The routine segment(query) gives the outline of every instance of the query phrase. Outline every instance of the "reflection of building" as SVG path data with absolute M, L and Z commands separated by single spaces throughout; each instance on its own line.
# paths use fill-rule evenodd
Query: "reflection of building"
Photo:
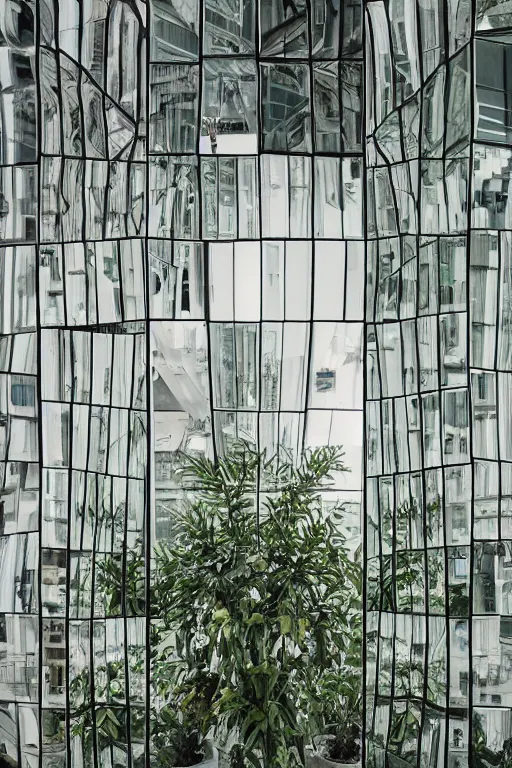
M 177 243 L 170 247 L 164 240 L 154 240 L 150 244 L 152 313 L 152 318 L 189 318 L 193 319 L 202 317 L 204 300 L 204 283 L 202 246 L 198 243 Z
M 16 766 L 17 762 L 18 748 L 17 727 L 17 711 L 16 706 L 2 703 L 0 706 L 0 753 L 8 766 Z
M 477 147 L 475 154 L 475 204 L 473 213 L 474 225 L 480 229 L 509 229 L 512 221 L 511 212 L 512 201 L 509 196 L 509 189 L 512 160 L 509 150 L 493 147 Z
M 261 0 L 165 0 L 68 3 L 4 0 L 0 22 L 0 237 L 6 246 L 0 253 L 0 588 L 0 678 L 0 762 L 20 762 L 19 768 L 64 768 L 69 753 L 76 768 L 87 765 L 94 745 L 94 763 L 114 766 L 149 759 L 139 732 L 137 706 L 147 706 L 147 616 L 130 616 L 125 551 L 172 536 L 172 518 L 185 493 L 176 470 L 178 453 L 213 456 L 238 440 L 295 458 L 307 446 L 344 443 L 350 469 L 326 500 L 326 515 L 335 501 L 346 501 L 345 531 L 354 550 L 358 547 L 362 455 L 361 348 L 364 254 L 362 216 L 361 9 L 354 0 Z M 133 743 L 104 746 L 98 732 L 80 734 L 79 719 L 94 723 L 88 701 L 65 679 L 82 675 L 99 703 L 105 667 L 126 662 L 130 669 L 130 696 L 115 709 Z M 101 569 L 108 562 L 119 572 L 119 601 L 104 599 Z
M 43 622 L 43 665 L 44 685 L 43 692 L 46 706 L 62 706 L 65 702 L 67 656 L 66 649 L 65 621 L 50 619 Z
M 259 199 L 258 184 L 258 170 L 256 160 L 251 157 L 246 158 L 205 158 L 202 162 L 202 212 L 204 224 L 204 239 L 213 240 L 235 239 L 236 237 L 253 239 L 258 236 L 259 229 L 258 210 Z M 227 137 L 228 143 L 232 137 Z
M 311 128 L 309 98 L 309 70 L 302 64 L 277 65 L 269 64 L 263 66 L 261 86 L 264 94 L 264 104 L 263 127 L 265 134 L 265 147 L 270 150 L 307 150 L 310 145 L 310 135 Z
M 157 322 L 152 324 L 153 338 L 153 377 L 152 396 L 154 425 L 155 507 L 154 535 L 165 537 L 170 530 L 173 508 L 180 495 L 180 480 L 176 473 L 180 452 L 191 455 L 207 453 L 211 427 L 210 417 L 206 402 L 206 393 L 208 389 L 208 360 L 205 328 L 202 322 L 185 321 L 172 323 Z
M 263 0 L 260 7 L 261 32 L 262 40 L 262 53 L 268 57 L 285 55 L 295 58 L 303 58 L 308 56 L 308 20 L 305 3 L 301 0 L 284 2 L 273 0 Z M 315 21 L 320 21 L 318 10 L 323 11 L 323 3 L 319 3 L 315 8 Z M 328 54 L 328 46 L 327 44 L 325 53 Z
M 65 547 L 67 543 L 68 517 L 67 516 L 67 484 L 68 476 L 66 470 L 48 469 L 45 473 L 45 497 L 43 503 L 43 518 L 46 531 L 45 542 L 54 542 L 60 546 Z
M 16 246 L 12 248 L 6 248 L 0 256 L 0 291 L 3 291 L 2 300 L 0 304 L 0 332 L 6 334 L 29 329 L 35 327 L 35 296 L 36 284 L 34 252 L 32 248 L 25 246 Z M 10 285 L 9 296 L 5 295 Z
M 36 701 L 38 693 L 38 647 L 37 624 L 35 618 L 8 614 L 0 614 L 0 690 L 3 700 L 30 701 Z
M 16 532 L 19 527 L 25 530 L 33 530 L 37 529 L 38 469 L 36 463 L 12 462 L 6 466 L 2 486 L 0 490 L 0 535 Z
M 254 52 L 255 19 L 256 9 L 254 0 L 206 0 L 204 10 L 205 19 L 204 40 L 205 53 L 210 55 L 235 54 L 245 54 Z
M 368 567 L 372 610 L 368 618 L 370 673 L 369 695 L 373 697 L 367 765 L 401 765 L 413 759 L 428 767 L 465 768 L 472 764 L 497 765 L 509 760 L 512 731 L 512 665 L 510 617 L 512 610 L 512 560 L 510 533 L 512 439 L 510 435 L 511 382 L 510 323 L 511 292 L 510 135 L 510 43 L 489 32 L 508 29 L 512 17 L 508 1 L 490 0 L 473 6 L 475 37 L 454 23 L 446 38 L 441 3 L 433 0 L 418 14 L 406 3 L 395 3 L 389 17 L 382 2 L 367 3 L 372 55 L 367 62 L 371 94 L 366 115 L 369 137 L 368 187 L 369 267 L 367 271 L 367 429 Z M 398 686 L 396 670 L 416 647 L 419 664 L 419 688 L 412 680 Z M 419 112 L 423 126 L 419 132 L 412 128 Z M 446 66 L 447 50 L 459 51 Z
M 192 158 L 188 163 L 185 157 L 176 159 L 164 157 L 155 159 L 152 169 L 151 182 L 151 203 L 153 220 L 150 219 L 151 233 L 156 236 L 163 237 L 175 237 L 179 239 L 198 239 L 198 230 L 199 202 L 197 196 L 197 169 Z
M 0 241 L 34 241 L 36 229 L 36 170 L 30 163 L 36 163 L 36 136 L 35 87 L 30 58 L 27 51 L 18 43 L 15 48 L 0 47 L 0 65 L 2 72 L 0 95 L 0 161 L 3 166 L 0 170 Z M 3 23 L 5 35 L 16 37 L 15 26 L 17 33 L 22 35 L 26 32 L 25 25 L 28 20 L 25 16 L 23 23 L 14 20 L 33 13 L 28 8 L 28 3 L 19 3 L 19 15 L 13 15 L 13 29 L 9 29 L 7 18 L 10 14 L 10 3 L 7 4 Z M 17 162 L 26 164 L 14 167 Z
M 155 151 L 186 152 L 195 152 L 196 148 L 197 116 L 198 68 L 185 65 L 167 65 L 159 64 L 152 67 L 151 141 Z
M 227 54 L 248 54 L 254 50 L 255 15 L 254 3 L 250 0 L 236 2 L 236 0 L 206 0 L 204 7 L 204 53 L 212 56 Z M 199 12 L 197 3 L 184 0 L 154 0 L 153 5 L 154 18 L 153 41 L 153 59 L 161 61 L 180 60 L 191 60 L 197 57 L 199 49 Z
M 256 100 L 258 91 L 256 66 L 253 61 L 242 59 L 207 59 L 204 65 L 202 112 L 202 135 L 208 136 L 208 122 L 215 121 L 218 147 L 216 151 L 220 153 L 243 154 L 255 154 L 258 148 L 257 141 L 258 128 L 257 123 Z M 200 148 L 201 153 L 209 154 L 214 151 L 210 148 L 211 141 L 201 141 Z M 240 145 L 238 149 L 236 139 L 238 135 Z M 222 140 L 225 134 L 227 141 Z
M 172 0 L 154 0 L 152 6 L 155 17 L 152 44 L 153 48 L 152 59 L 162 61 L 190 59 L 197 57 L 198 52 L 198 18 L 196 2 L 186 1 L 173 3 Z
M 30 58 L 26 50 L 3 47 L 0 52 L 2 73 L 0 96 L 0 122 L 2 137 L 0 155 L 2 165 L 21 163 L 34 163 L 36 159 L 36 127 L 35 104 L 35 86 L 32 74 Z M 27 10 L 28 3 L 19 3 L 20 10 Z M 18 28 L 23 34 L 23 22 Z
M 66 592 L 66 552 L 61 550 L 42 550 L 42 576 L 41 578 L 42 590 L 41 594 L 43 609 L 46 615 L 52 616 L 65 614 Z

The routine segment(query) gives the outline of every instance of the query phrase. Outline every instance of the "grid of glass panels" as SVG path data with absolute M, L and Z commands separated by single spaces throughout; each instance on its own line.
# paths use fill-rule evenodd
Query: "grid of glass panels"
M 38 399 L 39 379 L 37 320 L 37 184 L 36 83 L 33 65 L 34 23 L 32 10 L 22 3 L 10 6 L 0 24 L 0 244 L 0 611 L 0 747 L 5 757 L 19 763 L 29 764 L 39 752 L 39 717 L 44 673 L 41 667 L 40 640 L 51 621 L 49 606 L 62 604 L 50 557 L 46 556 L 46 542 L 40 523 L 41 481 L 40 409 Z M 41 583 L 40 573 L 45 573 L 47 583 Z
M 362 201 L 362 10 L 360 1 L 298 3 L 286 1 L 226 3 L 209 0 L 180 3 L 152 0 L 149 81 L 149 193 L 148 240 L 154 466 L 154 540 L 172 536 L 172 508 L 183 492 L 175 472 L 178 451 L 216 456 L 240 439 L 256 447 L 297 457 L 305 445 L 343 444 L 351 471 L 326 498 L 326 510 L 340 497 L 347 502 L 349 525 L 358 539 L 362 480 L 362 363 L 364 264 Z
M 475 3 L 431 1 L 414 3 L 376 1 L 366 3 L 367 46 L 368 234 L 366 329 L 367 607 L 368 766 L 424 765 L 457 768 L 509 765 L 512 754 L 512 682 L 510 674 L 511 585 L 510 528 L 511 465 L 509 410 L 511 365 L 509 316 L 510 252 L 509 178 L 510 174 L 510 2 L 479 0 Z
M 37 232 L 37 325 L 39 360 L 40 457 L 40 547 L 39 710 L 30 739 L 20 730 L 20 748 L 28 745 L 44 766 L 143 765 L 146 751 L 146 619 L 140 606 L 131 601 L 126 581 L 132 552 L 144 551 L 147 544 L 148 413 L 147 382 L 147 196 L 145 55 L 147 22 L 144 4 L 117 2 L 108 3 L 41 0 L 26 11 L 35 15 L 36 45 L 19 69 L 22 77 L 33 67 L 36 71 L 38 167 Z M 109 561 L 122 583 L 120 602 L 116 606 L 102 587 L 102 564 Z M 116 736 L 113 747 L 104 748 L 102 726 L 107 710 Z
M 351 472 L 326 498 L 326 510 L 338 496 L 349 503 L 357 535 L 361 492 L 363 382 L 361 363 L 364 283 L 361 5 L 353 0 L 232 2 L 160 0 L 5 0 L 0 21 L 0 469 L 0 754 L 11 765 L 52 768 L 149 764 L 147 619 L 143 605 L 129 597 L 130 552 L 147 554 L 159 539 L 172 535 L 172 507 L 182 492 L 175 475 L 176 451 L 214 455 L 239 438 L 272 452 L 280 448 L 296 456 L 305 445 L 344 444 Z M 120 577 L 121 600 L 115 605 L 102 590 L 102 564 L 109 560 Z M 115 717 L 116 739 L 106 748 L 100 735 L 107 707 Z

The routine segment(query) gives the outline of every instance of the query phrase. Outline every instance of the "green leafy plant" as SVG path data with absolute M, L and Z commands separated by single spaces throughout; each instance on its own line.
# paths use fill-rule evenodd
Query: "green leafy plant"
M 119 554 L 108 555 L 96 563 L 96 575 L 97 589 L 104 597 L 107 616 L 113 616 L 121 615 L 124 611 L 127 615 L 144 615 L 146 602 L 145 589 L 145 565 L 142 553 L 142 541 L 139 540 L 133 550 L 127 550 L 125 555 Z
M 316 707 L 309 706 L 309 711 L 314 710 L 316 714 L 310 714 L 310 719 L 316 733 L 322 734 L 322 738 L 313 740 L 329 760 L 348 763 L 355 762 L 360 758 L 362 727 L 362 684 L 361 661 L 362 637 L 362 617 L 360 600 L 358 596 L 355 601 L 357 607 L 350 619 L 351 632 L 347 638 L 341 666 L 335 663 L 321 675 L 315 690 L 308 690 L 307 695 L 316 703 Z M 355 578 L 355 595 L 360 596 L 362 592 L 361 579 Z
M 197 659 L 193 646 L 186 648 L 180 647 L 180 657 L 176 659 L 176 646 L 168 645 L 169 635 L 164 621 L 158 621 L 153 627 L 151 648 L 152 664 L 151 682 L 154 695 L 154 704 L 151 714 L 151 730 L 153 749 L 157 764 L 162 768 L 184 767 L 196 765 L 205 757 L 205 739 L 214 724 L 213 700 L 218 687 L 218 676 L 210 672 Z M 154 612 L 159 606 L 153 599 Z
M 505 739 L 502 750 L 496 752 L 487 746 L 487 735 L 483 724 L 481 715 L 478 713 L 474 713 L 473 718 L 473 746 L 474 762 L 475 768 L 489 768 L 494 765 L 497 768 L 512 768 L 512 739 Z
M 96 675 L 105 677 L 105 684 L 97 686 L 95 692 L 97 700 L 106 699 L 107 703 L 99 705 L 93 711 L 91 694 L 92 686 L 89 668 L 83 669 L 81 673 L 72 679 L 70 686 L 70 695 L 77 705 L 73 713 L 74 723 L 71 730 L 73 736 L 81 736 L 89 749 L 92 742 L 93 727 L 96 731 L 99 749 L 103 749 L 115 742 L 126 743 L 126 725 L 120 714 L 125 692 L 124 677 L 124 665 L 120 662 L 110 662 L 96 669 Z
M 196 726 L 194 713 L 188 710 L 182 711 L 166 704 L 159 711 L 153 722 L 152 734 L 155 753 L 158 764 L 164 768 L 178 766 L 184 767 L 197 765 L 202 759 L 204 754 L 202 734 Z
M 320 491 L 329 486 L 333 472 L 345 471 L 340 448 L 322 448 L 305 454 L 300 466 L 253 452 L 245 446 L 238 446 L 215 463 L 203 458 L 184 458 L 180 472 L 192 500 L 174 511 L 175 538 L 155 548 L 150 596 L 151 632 L 151 690 L 150 715 L 153 755 L 159 768 L 195 765 L 204 758 L 206 739 L 213 736 L 225 752 L 230 768 L 297 768 L 304 765 L 306 745 L 318 734 L 330 735 L 334 753 L 344 756 L 360 735 L 360 683 L 354 671 L 359 661 L 361 620 L 360 615 L 361 578 L 359 565 L 350 557 L 340 527 L 343 511 L 339 504 L 325 514 Z M 146 608 L 144 548 L 139 544 L 123 556 L 113 555 L 97 562 L 97 584 L 104 596 L 108 615 L 143 614 Z M 96 706 L 95 723 L 99 748 L 126 739 L 124 722 L 108 697 L 109 706 Z M 90 735 L 93 724 L 87 669 L 72 683 L 83 698 L 75 719 L 75 732 Z M 107 670 L 109 683 L 122 679 L 121 671 Z
M 323 735 L 314 739 L 315 748 L 322 753 L 330 760 L 348 763 L 357 761 L 360 756 L 360 743 L 362 727 L 362 679 L 359 655 L 361 647 L 359 643 L 357 660 L 359 666 L 343 666 L 339 669 L 325 674 L 318 685 L 316 699 L 318 707 L 318 716 L 322 724 L 320 730 Z M 354 648 L 358 640 L 354 638 Z
M 197 489 L 195 501 L 177 516 L 178 533 L 171 545 L 160 546 L 156 553 L 155 603 L 159 608 L 163 631 L 175 635 L 181 678 L 188 683 L 197 670 L 214 670 L 219 682 L 211 704 L 212 719 L 208 723 L 221 743 L 227 746 L 231 766 L 250 765 L 263 768 L 284 768 L 304 765 L 305 746 L 312 737 L 312 692 L 328 669 L 336 674 L 350 645 L 354 616 L 359 608 L 360 568 L 349 558 L 338 524 L 343 510 L 337 508 L 325 517 L 319 490 L 329 483 L 332 471 L 345 471 L 340 449 L 326 447 L 306 454 L 299 468 L 268 459 L 241 447 L 214 464 L 206 459 L 189 459 L 184 470 L 185 478 Z M 195 686 L 191 695 L 198 696 L 201 687 Z

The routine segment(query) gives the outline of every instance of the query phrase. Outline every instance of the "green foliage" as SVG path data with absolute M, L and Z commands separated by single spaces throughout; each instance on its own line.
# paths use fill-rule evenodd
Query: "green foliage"
M 330 484 L 333 472 L 345 471 L 340 448 L 322 448 L 305 454 L 299 467 L 271 459 L 238 445 L 231 453 L 214 463 L 204 458 L 185 458 L 182 475 L 194 501 L 175 512 L 176 533 L 173 540 L 155 548 L 151 596 L 151 734 L 156 761 L 160 768 L 195 765 L 204 757 L 204 740 L 213 734 L 228 755 L 230 768 L 299 768 L 304 765 L 305 747 L 316 734 L 329 734 L 332 757 L 356 755 L 361 726 L 360 617 L 361 567 L 350 558 L 339 526 L 343 511 L 339 505 L 325 515 L 320 492 Z M 97 562 L 97 585 L 105 597 L 106 615 L 145 614 L 145 564 L 141 542 L 124 556 L 113 555 Z M 99 748 L 126 740 L 125 724 L 115 707 L 117 697 L 108 688 L 105 705 L 96 707 L 95 724 Z M 81 702 L 75 717 L 75 732 L 89 737 L 93 727 L 87 669 L 72 684 L 72 693 Z M 106 685 L 120 691 L 117 699 L 125 701 L 124 671 L 110 666 L 106 671 Z
M 171 545 L 160 546 L 156 552 L 156 575 L 153 599 L 162 623 L 161 632 L 175 635 L 179 664 L 180 683 L 190 685 L 190 677 L 202 671 L 202 684 L 209 683 L 214 670 L 217 687 L 203 727 L 213 726 L 220 741 L 227 744 L 230 734 L 236 734 L 236 744 L 230 747 L 231 766 L 246 764 L 263 768 L 284 768 L 303 765 L 305 746 L 312 736 L 310 714 L 320 730 L 326 725 L 314 700 L 325 673 L 339 674 L 344 656 L 350 650 L 361 587 L 359 567 L 349 558 L 337 525 L 342 509 L 336 509 L 326 519 L 318 491 L 329 483 L 332 472 L 345 470 L 340 449 L 326 447 L 306 454 L 300 467 L 278 464 L 243 447 L 214 464 L 206 459 L 190 459 L 184 473 L 198 490 L 195 502 L 178 516 L 178 532 Z M 259 491 L 258 515 L 254 510 L 259 477 L 265 492 Z M 344 730 L 351 739 L 354 731 Z M 197 684 L 193 696 L 199 696 Z
M 197 729 L 193 713 L 187 712 L 181 712 L 172 706 L 164 705 L 159 711 L 157 716 L 153 719 L 152 728 L 153 743 L 158 765 L 162 768 L 168 768 L 193 766 L 200 762 L 204 755 L 203 744 L 203 738 L 201 732 Z
M 383 510 L 382 526 L 382 540 L 387 546 L 388 553 L 394 549 L 394 555 L 383 554 L 380 577 L 370 581 L 368 592 L 368 607 L 370 611 L 379 610 L 393 612 L 412 612 L 425 610 L 425 571 L 427 571 L 430 584 L 429 596 L 430 602 L 429 611 L 444 613 L 444 583 L 445 579 L 442 562 L 437 563 L 432 558 L 426 566 L 424 549 L 412 543 L 416 534 L 421 542 L 425 533 L 429 542 L 433 543 L 440 524 L 442 508 L 442 500 L 438 495 L 426 504 L 425 513 L 413 496 L 393 508 L 387 505 Z M 442 588 L 442 595 L 436 595 L 433 588 L 437 585 Z M 376 530 L 377 524 L 374 519 L 370 524 Z
M 358 651 L 358 658 L 354 660 L 353 666 L 344 665 L 338 669 L 326 672 L 320 680 L 316 690 L 316 696 L 312 697 L 317 707 L 311 705 L 310 710 L 317 711 L 322 724 L 321 731 L 323 735 L 327 737 L 323 750 L 329 759 L 344 762 L 351 762 L 357 760 L 360 755 L 360 740 L 362 728 L 362 672 L 360 664 L 360 632 L 355 633 L 353 645 Z M 318 738 L 314 740 L 316 747 L 320 747 Z
M 93 713 L 92 705 L 90 671 L 86 668 L 70 682 L 70 695 L 78 704 L 74 711 L 74 722 L 71 729 L 72 736 L 81 736 L 89 747 L 92 741 L 92 729 L 96 729 L 98 744 L 100 750 L 114 742 L 126 743 L 126 724 L 120 714 L 125 692 L 124 675 L 124 665 L 120 662 L 110 662 L 105 666 L 96 668 L 96 676 L 104 674 L 105 682 L 103 686 L 97 686 L 95 693 L 95 700 L 106 699 L 106 704 L 98 705 Z
M 498 752 L 496 752 L 487 746 L 487 738 L 480 713 L 474 713 L 473 718 L 473 746 L 474 764 L 475 768 L 489 768 L 493 767 L 500 768 L 512 768 L 512 739 L 506 739 L 503 745 L 503 749 Z
M 124 613 L 128 615 L 144 615 L 146 602 L 145 595 L 145 566 L 142 551 L 142 543 L 139 539 L 136 548 L 127 551 L 124 555 L 119 554 L 109 555 L 103 559 L 98 559 L 96 566 L 96 575 L 97 591 L 104 596 L 106 616 L 118 616 Z

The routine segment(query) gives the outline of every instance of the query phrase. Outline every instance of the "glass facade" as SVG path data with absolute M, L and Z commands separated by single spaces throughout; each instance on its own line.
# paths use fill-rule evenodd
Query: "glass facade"
M 28 768 L 139 768 L 150 763 L 151 622 L 140 594 L 151 595 L 152 549 L 175 535 L 174 513 L 187 494 L 178 472 L 181 454 L 216 459 L 241 439 L 258 449 L 297 459 L 306 447 L 343 445 L 350 474 L 339 476 L 323 498 L 326 511 L 344 501 L 346 530 L 358 547 L 362 494 L 364 507 L 366 765 L 372 768 L 480 768 L 512 765 L 512 333 L 512 218 L 508 196 L 512 162 L 512 3 L 504 0 L 90 0 L 5 0 L 0 6 L 0 764 Z M 117 602 L 108 590 L 105 572 L 120 585 Z
M 150 623 L 143 601 L 132 599 L 132 578 L 149 594 L 153 546 L 173 536 L 173 511 L 185 492 L 176 473 L 178 453 L 215 458 L 241 438 L 257 448 L 297 457 L 306 446 L 343 445 L 351 472 L 324 495 L 327 510 L 338 500 L 346 501 L 347 527 L 357 548 L 362 493 L 364 261 L 363 55 L 362 6 L 353 0 L 240 0 L 4 0 L 0 16 L 0 764 L 28 768 L 149 765 Z M 104 579 L 107 565 L 120 585 L 120 600 L 114 602 Z M 134 573 L 134 561 L 146 558 L 144 573 Z M 107 748 L 101 736 L 108 725 L 112 737 Z
M 511 375 L 509 311 L 510 258 L 509 173 L 510 162 L 509 69 L 511 4 L 500 0 L 479 0 L 475 3 L 422 0 L 417 3 L 368 1 L 366 8 L 367 36 L 366 76 L 367 196 L 366 394 L 367 658 L 368 765 L 462 768 L 510 764 L 512 753 L 512 691 L 510 643 L 511 534 L 510 521 L 510 407 Z

